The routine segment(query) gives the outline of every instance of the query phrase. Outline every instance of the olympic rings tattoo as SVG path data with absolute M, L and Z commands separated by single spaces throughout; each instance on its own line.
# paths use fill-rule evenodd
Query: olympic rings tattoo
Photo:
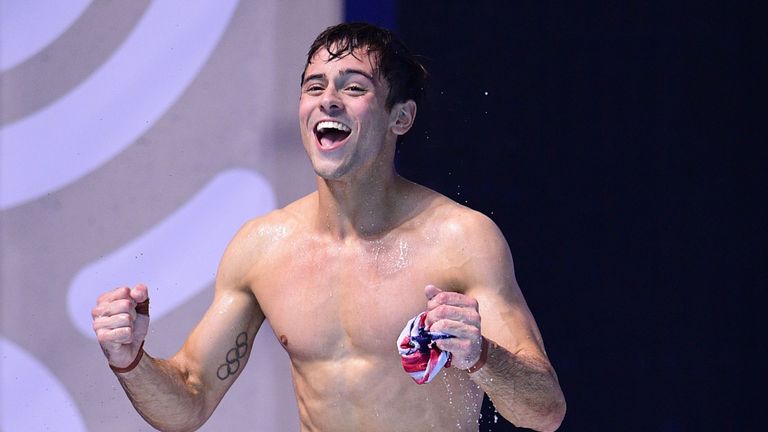
M 226 363 L 220 365 L 217 370 L 217 376 L 220 380 L 224 380 L 237 373 L 240 367 L 240 360 L 246 355 L 248 347 L 248 336 L 246 332 L 241 332 L 236 339 L 236 346 L 228 351 L 225 358 L 226 359 Z

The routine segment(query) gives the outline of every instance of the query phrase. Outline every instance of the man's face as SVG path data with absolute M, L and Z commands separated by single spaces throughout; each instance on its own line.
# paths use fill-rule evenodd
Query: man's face
M 326 179 L 338 179 L 353 171 L 370 166 L 378 160 L 390 141 L 392 146 L 397 138 L 389 129 L 392 120 L 390 111 L 384 107 L 389 88 L 387 84 L 376 72 L 374 61 L 366 52 L 358 50 L 354 54 L 330 60 L 328 51 L 320 48 L 307 66 L 302 84 L 299 112 L 300 126 L 303 143 L 317 174 Z

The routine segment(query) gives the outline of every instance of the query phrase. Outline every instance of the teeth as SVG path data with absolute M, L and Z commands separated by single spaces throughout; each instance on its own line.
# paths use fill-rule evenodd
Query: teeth
M 333 121 L 323 121 L 319 122 L 316 128 L 319 132 L 324 132 L 331 129 L 339 130 L 345 132 L 351 132 L 351 129 L 347 126 L 339 122 Z

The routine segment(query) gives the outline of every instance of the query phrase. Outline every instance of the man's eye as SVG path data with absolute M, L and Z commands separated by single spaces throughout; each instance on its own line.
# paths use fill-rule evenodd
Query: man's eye
M 366 91 L 362 86 L 356 85 L 351 85 L 347 87 L 347 90 L 354 93 L 362 93 Z
M 313 94 L 318 93 L 323 91 L 323 87 L 321 85 L 315 84 L 314 85 L 310 85 L 305 88 L 305 92 Z

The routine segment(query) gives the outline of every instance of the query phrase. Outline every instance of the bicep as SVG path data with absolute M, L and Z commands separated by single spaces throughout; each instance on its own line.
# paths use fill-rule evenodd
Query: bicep
M 543 343 L 538 327 L 518 285 L 515 281 L 502 283 L 490 281 L 472 286 L 467 294 L 478 300 L 482 334 L 513 353 L 526 352 L 545 355 Z
M 244 368 L 251 353 L 254 338 L 264 319 L 263 315 L 251 293 L 244 291 L 217 291 L 212 304 L 190 335 L 182 348 L 171 360 L 177 364 L 184 373 L 189 385 L 199 391 L 205 400 L 205 404 L 211 412 Z
M 212 411 L 234 381 L 241 373 L 251 353 L 253 340 L 265 317 L 250 287 L 249 275 L 256 256 L 253 251 L 259 246 L 247 241 L 250 228 L 247 223 L 230 243 L 221 261 L 217 274 L 214 298 L 208 310 L 189 336 L 183 347 L 172 359 L 183 373 L 190 387 L 199 390 L 205 402 L 206 409 Z
M 481 330 L 484 336 L 494 341 L 513 353 L 522 351 L 545 356 L 544 346 L 538 327 L 516 280 L 512 256 L 506 241 L 497 227 L 489 221 L 490 226 L 485 227 L 483 235 L 477 236 L 478 241 L 473 242 L 465 269 L 467 273 L 467 287 L 465 292 L 478 301 L 481 320 Z

